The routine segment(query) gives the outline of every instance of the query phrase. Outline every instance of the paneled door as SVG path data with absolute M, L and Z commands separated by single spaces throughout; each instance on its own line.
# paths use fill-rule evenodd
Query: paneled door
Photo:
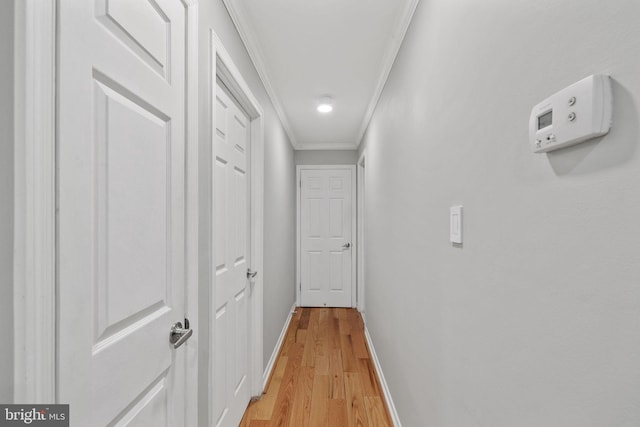
M 250 120 L 221 81 L 217 81 L 214 106 L 213 159 L 213 233 L 212 238 L 214 271 L 213 276 L 213 337 L 212 341 L 213 365 L 213 424 L 218 427 L 236 427 L 240 422 L 250 399 L 250 383 L 248 375 L 249 361 L 248 355 L 249 341 L 249 308 L 250 288 L 248 267 L 250 263 L 249 190 Z
M 354 192 L 355 179 L 353 166 L 325 168 L 304 167 L 300 171 L 300 229 L 300 251 L 299 257 L 300 273 L 301 305 L 308 307 L 354 307 L 353 289 L 354 273 L 353 269 L 354 259 L 353 234 L 355 222 L 352 197 Z
M 58 81 L 58 280 L 59 302 L 58 348 L 58 401 L 70 404 L 71 426 L 183 426 L 185 422 L 185 345 L 176 349 L 170 341 L 170 330 L 176 322 L 185 320 L 185 9 L 181 0 L 59 0 Z

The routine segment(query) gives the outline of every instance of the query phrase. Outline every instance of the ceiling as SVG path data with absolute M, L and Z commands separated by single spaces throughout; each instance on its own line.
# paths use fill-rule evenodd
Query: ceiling
M 357 149 L 367 126 L 419 0 L 223 0 L 245 44 L 294 148 L 299 149 Z M 315 110 L 321 97 L 329 95 L 333 100 L 333 111 L 325 115 Z

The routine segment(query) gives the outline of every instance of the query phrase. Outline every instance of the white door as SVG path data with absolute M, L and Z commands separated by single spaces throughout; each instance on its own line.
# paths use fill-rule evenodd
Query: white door
M 71 426 L 183 426 L 185 418 L 185 345 L 175 350 L 169 339 L 171 325 L 184 319 L 185 305 L 185 10 L 180 0 L 59 0 L 58 147 L 58 233 L 59 317 L 58 340 L 58 401 L 70 404 Z
M 315 307 L 352 307 L 354 302 L 352 297 L 353 275 L 353 232 L 354 212 L 352 200 L 354 173 L 353 167 L 331 169 L 322 168 L 314 169 L 301 169 L 300 210 L 300 239 L 301 251 L 300 255 L 301 305 Z
M 250 382 L 248 376 L 249 281 L 247 277 L 249 262 L 250 235 L 249 228 L 249 172 L 250 122 L 246 114 L 236 103 L 222 83 L 218 82 L 216 86 L 215 113 L 215 131 L 213 137 L 213 254 L 214 260 L 213 297 L 214 317 L 212 346 L 213 358 L 213 422 L 216 427 L 235 427 L 239 424 L 250 399 Z

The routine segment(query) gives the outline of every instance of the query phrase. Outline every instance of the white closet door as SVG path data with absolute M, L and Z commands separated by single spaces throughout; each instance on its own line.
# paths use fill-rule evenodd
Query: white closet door
M 58 372 L 59 402 L 70 404 L 72 426 L 183 426 L 185 418 L 185 347 L 174 349 L 169 340 L 171 325 L 184 319 L 185 268 L 185 8 L 180 0 L 59 0 L 58 105 L 58 265 L 59 285 Z
M 352 307 L 352 253 L 353 249 L 352 234 L 353 211 L 352 192 L 352 176 L 354 172 L 350 169 L 342 168 L 338 169 L 301 169 L 300 214 L 301 264 L 301 305 L 311 307 Z
M 215 127 L 213 146 L 213 242 L 214 286 L 213 303 L 214 307 L 213 326 L 213 424 L 219 427 L 235 427 L 239 424 L 250 399 L 250 386 L 248 376 L 248 348 L 250 284 L 247 275 L 250 249 L 249 208 L 249 174 L 250 120 L 229 94 L 222 83 L 216 85 L 215 113 Z

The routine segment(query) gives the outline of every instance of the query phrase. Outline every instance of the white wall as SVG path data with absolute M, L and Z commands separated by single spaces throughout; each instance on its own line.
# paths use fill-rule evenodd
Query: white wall
M 14 158 L 13 109 L 13 78 L 14 4 L 12 0 L 3 2 L 3 9 L 0 15 L 0 57 L 4 58 L 0 62 L 0 323 L 3 329 L 2 336 L 3 343 L 0 347 L 0 403 L 13 403 L 13 345 L 6 345 L 13 342 L 13 212 L 14 206 L 13 199 L 14 195 L 13 162 Z
M 639 145 L 640 61 L 640 2 L 628 0 L 537 0 L 430 0 L 421 2 L 364 140 L 367 152 L 367 263 L 367 323 L 404 426 L 574 427 L 640 426 L 640 160 Z M 614 126 L 608 137 L 545 155 L 530 152 L 527 131 L 530 110 L 539 100 L 592 73 L 609 73 L 613 76 Z M 456 203 L 464 205 L 464 246 L 455 247 L 448 241 L 448 208 Z
M 295 152 L 295 165 L 334 165 L 355 164 L 357 161 L 357 151 L 353 150 L 299 150 Z
M 277 340 L 294 301 L 295 263 L 295 225 L 295 206 L 296 200 L 294 152 L 266 93 L 263 85 L 221 0 L 199 2 L 200 100 L 201 172 L 205 175 L 210 144 L 206 139 L 207 132 L 208 96 L 205 89 L 208 76 L 209 46 L 209 29 L 213 29 L 230 55 L 264 110 L 265 140 L 264 189 L 265 211 L 264 270 L 263 274 L 264 292 L 264 362 L 265 366 L 274 349 Z M 208 281 L 207 261 L 209 257 L 209 249 L 203 241 L 201 259 L 201 280 Z M 201 235 L 205 241 L 209 231 L 206 222 L 201 224 Z M 208 343 L 199 335 L 201 351 L 206 351 Z M 208 185 L 210 181 L 205 176 L 200 185 Z M 204 354 L 200 361 L 205 362 L 209 354 Z M 203 194 L 208 194 L 208 187 L 202 187 Z
M 266 130 L 266 137 L 274 142 L 265 149 L 265 230 L 264 275 L 265 281 L 264 304 L 264 367 L 274 350 L 276 342 L 281 332 L 288 314 L 295 300 L 296 200 L 296 175 L 293 150 L 280 123 L 273 120 Z

